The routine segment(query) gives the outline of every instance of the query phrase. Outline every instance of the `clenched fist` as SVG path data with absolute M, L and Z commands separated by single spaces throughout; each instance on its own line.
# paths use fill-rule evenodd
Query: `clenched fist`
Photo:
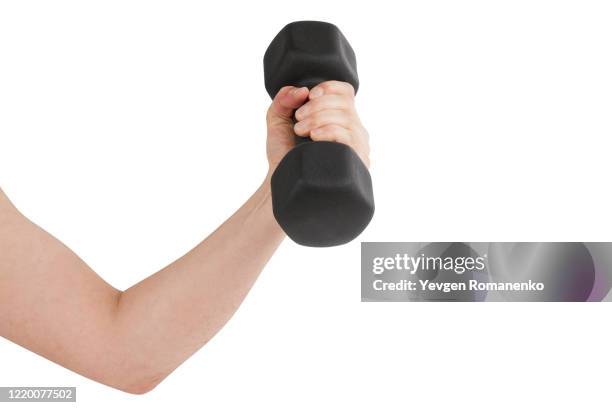
M 305 87 L 299 88 L 285 85 L 278 93 L 274 99 L 267 113 L 267 153 L 271 173 L 275 169 L 280 161 L 294 145 L 294 135 L 302 137 L 309 137 L 315 141 L 331 141 L 345 144 L 351 147 L 363 161 L 365 165 L 369 167 L 369 150 L 368 133 L 361 123 L 354 105 L 354 88 L 348 83 L 336 81 L 326 81 L 309 90 Z M 298 122 L 294 123 L 293 116 L 293 111 Z

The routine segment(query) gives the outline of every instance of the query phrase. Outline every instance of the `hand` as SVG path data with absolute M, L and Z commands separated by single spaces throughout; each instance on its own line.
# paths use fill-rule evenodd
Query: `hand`
M 267 153 L 271 173 L 275 169 L 279 162 L 295 144 L 294 135 L 302 137 L 310 137 L 315 141 L 331 141 L 345 144 L 353 148 L 365 165 L 369 167 L 369 150 L 368 133 L 361 123 L 354 105 L 354 90 L 351 84 L 335 81 L 322 82 L 311 90 L 289 86 L 282 88 L 275 97 L 267 113 Z M 293 123 L 293 113 L 296 108 L 295 116 L 298 123 Z

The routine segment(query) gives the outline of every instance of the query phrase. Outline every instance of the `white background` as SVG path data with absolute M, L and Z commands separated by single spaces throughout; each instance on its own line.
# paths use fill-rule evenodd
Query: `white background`
M 283 25 L 293 20 L 316 19 L 337 23 L 357 51 L 361 85 L 357 105 L 370 132 L 377 215 L 360 240 L 336 249 L 308 249 L 285 241 L 236 315 L 217 337 L 149 394 L 135 397 L 92 382 L 0 339 L 0 386 L 77 386 L 79 407 L 134 406 L 284 407 L 341 406 L 602 406 L 610 404 L 611 304 L 360 304 L 359 241 L 437 241 L 612 240 L 610 138 L 612 134 L 612 10 L 609 1 L 501 1 L 339 2 L 311 0 L 307 2 L 104 1 L 1 1 L 0 6 L 0 185 L 23 212 L 68 245 L 110 283 L 123 290 L 182 255 L 231 214 L 260 184 L 266 170 L 264 113 L 270 101 L 263 87 L 262 56 L 269 42 Z

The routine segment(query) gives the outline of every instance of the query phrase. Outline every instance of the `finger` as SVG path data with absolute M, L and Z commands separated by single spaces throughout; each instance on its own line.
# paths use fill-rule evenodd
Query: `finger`
M 355 92 L 354 87 L 350 84 L 346 82 L 336 81 L 327 81 L 315 86 L 311 91 L 310 89 L 309 98 L 312 100 L 320 97 L 324 95 L 338 95 L 345 96 L 353 98 L 355 96 Z
M 369 146 L 367 143 L 367 137 L 360 136 L 362 131 L 360 130 L 353 131 L 341 126 L 335 125 L 328 125 L 313 129 L 310 133 L 310 137 L 315 141 L 327 141 L 341 143 L 350 146 L 368 168 L 370 166 L 369 151 Z
M 299 107 L 307 101 L 309 92 L 307 87 L 298 88 L 291 86 L 285 86 L 279 91 L 275 97 L 270 108 L 270 112 L 284 119 L 292 119 L 293 111 Z
M 338 125 L 350 129 L 354 121 L 351 117 L 341 110 L 324 110 L 316 113 L 303 120 L 296 123 L 294 127 L 295 133 L 299 136 L 308 136 L 311 130 L 328 125 Z
M 330 141 L 351 145 L 351 134 L 350 130 L 338 125 L 332 124 L 316 128 L 311 130 L 310 137 L 315 141 Z
M 353 99 L 338 95 L 326 95 L 309 101 L 303 105 L 294 113 L 297 120 L 303 120 L 308 117 L 308 116 L 326 109 L 336 109 L 354 112 L 354 106 Z

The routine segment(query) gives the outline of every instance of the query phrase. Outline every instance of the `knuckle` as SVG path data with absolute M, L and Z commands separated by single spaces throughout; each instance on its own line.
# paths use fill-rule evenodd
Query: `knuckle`
M 324 82 L 319 85 L 325 92 L 325 94 L 329 95 L 330 94 L 334 94 L 338 93 L 339 87 L 339 81 L 335 81 L 331 80 L 333 81 L 328 81 Z
M 326 137 L 327 137 L 325 133 L 318 132 L 310 135 L 311 139 L 315 141 L 323 141 L 327 140 Z
M 316 112 L 322 109 L 322 103 L 324 103 L 320 100 L 326 97 L 324 96 L 322 97 L 317 99 L 311 100 L 304 105 L 303 107 L 305 112 Z
M 333 90 L 333 82 L 335 81 L 327 81 L 320 83 L 318 86 L 322 89 L 327 92 Z
M 327 86 L 329 86 L 330 90 L 332 90 L 342 95 L 350 96 L 351 98 L 355 96 L 355 91 L 353 85 L 347 82 L 337 81 L 328 81 Z
M 336 141 L 345 144 L 349 145 L 351 140 L 351 138 L 350 134 L 348 130 L 342 127 L 335 125 L 331 128 L 331 129 L 330 133 Z
M 338 126 L 336 128 L 336 135 L 341 138 L 345 140 L 350 140 L 351 138 L 351 136 L 350 131 L 342 127 Z
M 310 121 L 311 121 L 313 127 L 319 127 L 324 125 L 325 123 L 325 114 L 320 112 L 313 115 Z
M 355 111 L 351 106 L 344 106 L 341 110 L 342 113 L 344 117 L 345 117 L 352 122 L 358 122 L 358 116 Z
M 345 110 L 350 110 L 352 105 L 352 102 L 348 99 L 344 97 L 341 95 L 330 95 L 328 100 L 324 102 L 332 109 Z
M 338 131 L 334 125 L 329 125 L 322 128 L 322 133 L 326 134 L 329 137 L 334 137 L 338 136 Z
M 312 111 L 317 112 L 334 109 L 344 106 L 343 102 L 338 100 L 336 95 L 329 94 L 313 101 L 312 102 Z
M 351 84 L 347 82 L 342 82 L 342 84 L 346 91 L 349 96 L 350 94 L 351 99 L 353 99 L 355 95 L 355 90 L 352 84 Z

